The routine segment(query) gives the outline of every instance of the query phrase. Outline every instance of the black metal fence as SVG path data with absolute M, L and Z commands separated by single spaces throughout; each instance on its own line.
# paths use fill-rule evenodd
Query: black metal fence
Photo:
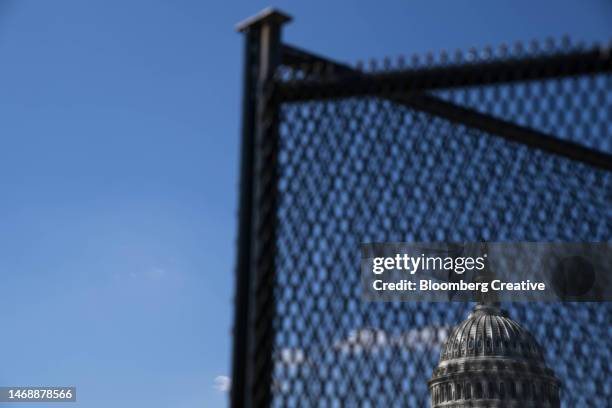
M 610 241 L 612 237 L 612 61 L 611 48 L 550 41 L 544 43 L 384 62 L 367 68 L 345 66 L 281 42 L 281 26 L 290 19 L 278 12 L 267 11 L 239 27 L 246 37 L 245 58 L 240 218 L 231 406 L 427 406 L 427 381 L 439 357 L 439 348 L 450 328 L 465 318 L 469 304 L 365 303 L 359 299 L 359 243 L 387 241 Z M 544 347 L 548 363 L 562 381 L 562 406 L 604 407 L 612 400 L 611 367 L 611 304 L 528 304 L 505 305 L 511 316 L 529 329 Z

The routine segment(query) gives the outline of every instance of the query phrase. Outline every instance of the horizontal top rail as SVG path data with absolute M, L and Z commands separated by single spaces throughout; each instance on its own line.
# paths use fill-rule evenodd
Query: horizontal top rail
M 612 171 L 612 155 L 535 130 L 527 127 L 440 99 L 414 87 L 410 87 L 410 93 L 406 89 L 381 86 L 380 90 L 373 87 L 362 89 L 369 94 L 385 98 L 394 102 L 438 116 L 454 122 L 500 136 L 508 140 L 516 142 L 608 171 Z M 310 66 L 317 66 L 323 74 L 327 73 L 327 81 L 318 77 L 308 77 L 293 85 L 326 83 L 329 87 L 330 74 L 335 75 L 334 82 L 342 81 L 343 76 L 354 83 L 364 82 L 378 82 L 380 74 L 369 74 L 346 65 L 296 47 L 284 44 L 282 52 L 283 65 L 300 69 Z M 609 61 L 609 53 L 603 52 L 598 56 L 589 52 L 590 59 L 584 60 L 584 55 L 574 55 L 567 65 L 561 65 L 562 71 L 550 69 L 559 67 L 559 62 L 541 59 L 522 67 L 523 71 L 530 71 L 530 77 L 523 74 L 522 79 L 542 79 L 544 75 L 575 75 L 609 70 L 612 66 Z M 476 68 L 494 77 L 490 67 L 500 65 L 488 63 Z M 486 83 L 481 81 L 470 85 L 479 85 L 492 83 L 490 77 Z M 461 67 L 474 69 L 475 63 Z M 401 73 L 407 75 L 414 74 L 415 70 Z M 508 78 L 503 71 L 499 79 Z M 545 61 L 552 66 L 544 68 Z M 318 100 L 317 95 L 309 99 Z M 385 75 L 394 75 L 398 73 L 388 73 Z M 535 66 L 542 71 L 534 70 Z M 423 75 L 423 71 L 416 74 Z M 348 90 L 355 91 L 355 87 Z M 581 63 L 576 63 L 579 58 Z
M 609 48 L 599 48 L 585 51 L 578 51 L 562 54 L 498 60 L 442 66 L 438 66 L 383 72 L 351 72 L 347 70 L 333 72 L 333 75 L 302 79 L 289 79 L 278 83 L 277 94 L 283 102 L 336 99 L 359 96 L 380 96 L 391 90 L 410 92 L 496 84 L 594 74 L 612 71 L 612 54 Z

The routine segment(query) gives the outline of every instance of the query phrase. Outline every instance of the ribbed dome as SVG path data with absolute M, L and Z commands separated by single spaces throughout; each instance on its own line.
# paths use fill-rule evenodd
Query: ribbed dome
M 442 348 L 439 363 L 435 369 L 429 384 L 432 407 L 559 407 L 559 383 L 552 371 L 546 366 L 541 348 L 531 334 L 512 319 L 495 304 L 481 304 L 476 306 L 466 320 L 454 328 Z
M 442 349 L 440 358 L 441 362 L 458 358 L 472 356 L 490 356 L 511 357 L 518 359 L 544 361 L 540 347 L 531 334 L 514 321 L 504 312 L 494 305 L 478 305 L 464 322 L 457 326 L 451 333 Z

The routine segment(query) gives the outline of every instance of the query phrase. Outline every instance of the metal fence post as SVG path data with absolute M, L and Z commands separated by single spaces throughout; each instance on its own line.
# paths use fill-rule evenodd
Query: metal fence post
M 274 303 L 272 297 L 274 275 L 276 196 L 277 107 L 271 100 L 273 77 L 281 57 L 281 28 L 291 17 L 273 9 L 267 9 L 237 25 L 237 30 L 245 34 L 242 118 L 239 220 L 235 300 L 235 313 L 233 333 L 232 380 L 230 403 L 232 407 L 267 406 L 271 400 L 272 344 L 273 338 L 271 334 Z

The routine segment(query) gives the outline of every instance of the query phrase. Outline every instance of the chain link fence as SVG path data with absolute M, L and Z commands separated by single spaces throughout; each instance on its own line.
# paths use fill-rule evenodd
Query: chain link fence
M 249 315 L 243 354 L 234 349 L 234 376 L 239 376 L 238 389 L 233 390 L 232 403 L 277 406 L 358 407 L 429 406 L 427 382 L 439 357 L 439 350 L 451 328 L 466 318 L 470 305 L 460 303 L 362 302 L 360 290 L 360 242 L 610 241 L 612 234 L 612 117 L 611 51 L 604 47 L 577 47 L 566 41 L 461 54 L 383 62 L 380 69 L 352 68 L 278 42 L 279 62 L 257 96 L 253 175 L 253 230 L 248 238 L 251 254 Z M 547 362 L 562 382 L 562 407 L 604 407 L 612 399 L 611 368 L 612 309 L 609 303 L 518 303 L 503 305 L 513 318 L 529 330 L 543 347 Z M 250 36 L 261 36 L 265 25 L 254 25 L 247 30 Z M 237 320 L 237 328 L 247 323 Z

